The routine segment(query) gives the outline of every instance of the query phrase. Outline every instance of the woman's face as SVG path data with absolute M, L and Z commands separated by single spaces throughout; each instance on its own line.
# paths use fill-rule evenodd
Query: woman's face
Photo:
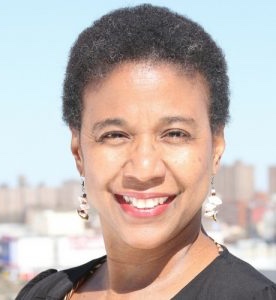
M 126 63 L 116 69 L 98 86 L 87 86 L 83 97 L 84 105 L 81 131 L 72 130 L 72 150 L 80 173 L 85 176 L 86 190 L 89 202 L 93 204 L 99 213 L 105 238 L 122 242 L 132 247 L 143 248 L 154 248 L 172 239 L 185 229 L 191 221 L 198 222 L 198 213 L 208 193 L 211 177 L 216 171 L 219 159 L 224 149 L 223 131 L 212 137 L 208 114 L 208 89 L 201 76 L 197 75 L 190 77 L 184 76 L 176 67 L 165 64 L 152 64 L 146 63 Z

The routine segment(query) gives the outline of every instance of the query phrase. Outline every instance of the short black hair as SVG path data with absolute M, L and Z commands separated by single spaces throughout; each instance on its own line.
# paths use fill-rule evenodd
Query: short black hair
M 227 67 L 223 52 L 216 44 L 209 34 L 198 24 L 188 18 L 173 12 L 166 8 L 145 4 L 137 6 L 119 9 L 106 14 L 81 33 L 71 50 L 65 76 L 63 95 L 63 120 L 72 128 L 81 129 L 82 99 L 84 90 L 88 83 L 100 81 L 118 65 L 130 61 L 144 61 L 165 62 L 179 66 L 185 72 L 201 74 L 207 83 L 210 95 L 209 112 L 210 125 L 213 132 L 225 125 L 229 118 L 229 82 L 227 74 Z

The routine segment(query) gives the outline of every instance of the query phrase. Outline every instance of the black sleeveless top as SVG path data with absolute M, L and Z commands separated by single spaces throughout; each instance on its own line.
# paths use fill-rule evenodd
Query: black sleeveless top
M 232 255 L 224 247 L 224 251 L 188 284 L 174 296 L 171 300 L 236 300 L 276 300 L 276 284 L 269 280 L 247 263 Z M 57 272 L 56 270 L 52 269 L 43 272 L 38 275 L 25 286 L 18 295 L 15 300 L 45 299 L 58 300 L 63 300 L 68 293 L 81 281 L 87 277 L 95 267 L 105 262 L 106 257 L 104 256 L 77 267 Z

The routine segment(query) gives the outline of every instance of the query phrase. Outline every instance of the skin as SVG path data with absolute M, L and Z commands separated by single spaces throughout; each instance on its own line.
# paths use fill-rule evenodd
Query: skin
M 72 150 L 80 175 L 85 176 L 87 197 L 99 213 L 107 254 L 107 262 L 73 294 L 72 299 L 136 299 L 150 298 L 167 299 L 174 295 L 218 256 L 217 246 L 201 231 L 201 207 L 208 194 L 211 177 L 217 172 L 219 161 L 224 149 L 223 127 L 212 135 L 208 114 L 209 92 L 204 79 L 198 74 L 188 77 L 175 66 L 162 63 L 138 62 L 140 63 L 126 63 L 116 68 L 97 86 L 91 84 L 85 89 L 83 97 L 84 105 L 81 130 L 72 129 Z M 158 193 L 172 195 L 174 199 L 162 214 L 151 217 L 135 217 L 125 212 L 117 201 L 116 195 L 122 195 L 132 193 L 140 196 Z

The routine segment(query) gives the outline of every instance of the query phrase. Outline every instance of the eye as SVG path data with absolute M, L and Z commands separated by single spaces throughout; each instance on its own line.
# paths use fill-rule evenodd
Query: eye
M 110 131 L 112 132 L 107 132 L 103 134 L 96 140 L 97 142 L 109 144 L 114 145 L 118 145 L 123 143 L 127 141 L 129 138 L 128 134 L 124 133 L 126 132 L 116 131 Z
M 186 142 L 192 139 L 191 134 L 181 129 L 172 129 L 163 133 L 161 137 L 164 140 L 169 143 L 181 143 Z

